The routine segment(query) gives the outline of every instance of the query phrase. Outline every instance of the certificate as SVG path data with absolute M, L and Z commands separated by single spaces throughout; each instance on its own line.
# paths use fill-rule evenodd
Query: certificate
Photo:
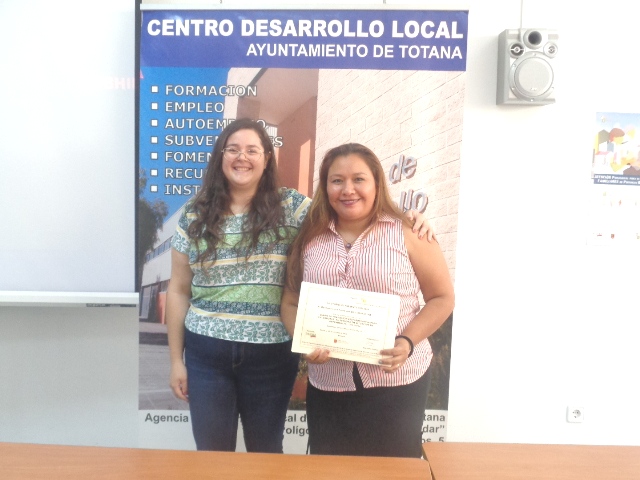
M 302 281 L 293 339 L 292 351 L 300 353 L 309 353 L 318 348 L 330 350 L 330 357 L 373 364 L 377 364 L 382 357 L 380 350 L 394 347 L 400 308 L 400 296 L 394 295 L 335 287 L 305 282 Z

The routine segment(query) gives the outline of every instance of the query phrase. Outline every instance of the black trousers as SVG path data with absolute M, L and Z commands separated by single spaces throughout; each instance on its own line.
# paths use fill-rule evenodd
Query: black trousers
M 354 380 L 356 384 L 356 392 L 333 392 L 320 390 L 308 383 L 307 392 L 307 422 L 309 431 L 310 454 L 400 457 L 421 457 L 422 427 L 429 384 L 429 371 L 414 383 L 407 385 L 391 387 L 364 388 L 354 363 Z

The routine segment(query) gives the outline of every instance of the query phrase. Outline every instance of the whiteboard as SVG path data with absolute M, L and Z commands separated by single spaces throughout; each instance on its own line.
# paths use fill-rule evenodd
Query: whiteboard
M 0 4 L 0 103 L 2 110 L 0 117 L 0 218 L 2 229 L 0 236 L 0 291 L 97 292 L 134 292 L 135 192 L 135 1 L 113 0 L 93 5 L 77 0 L 46 1 L 3 0 Z

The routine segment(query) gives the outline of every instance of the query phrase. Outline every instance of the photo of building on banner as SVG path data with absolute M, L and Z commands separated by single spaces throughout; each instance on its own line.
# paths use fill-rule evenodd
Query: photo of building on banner
M 327 149 L 348 142 L 362 143 L 375 152 L 382 162 L 391 196 L 401 209 L 422 211 L 433 227 L 448 264 L 451 278 L 455 280 L 458 199 L 466 65 L 467 11 L 416 10 L 142 10 L 140 53 L 137 252 L 140 301 L 140 447 L 194 449 L 188 404 L 174 397 L 168 385 L 170 368 L 165 319 L 166 292 L 171 273 L 171 240 L 184 206 L 198 192 L 216 139 L 224 127 L 238 118 L 252 118 L 264 124 L 274 146 L 281 184 L 311 198 L 317 184 L 319 164 Z M 423 441 L 446 441 L 452 315 L 429 340 L 435 355 L 429 367 L 432 373 L 423 427 Z M 306 366 L 302 360 L 290 401 L 284 441 L 284 453 L 304 453 L 308 445 L 305 409 L 307 377 Z M 238 434 L 238 451 L 245 447 Z

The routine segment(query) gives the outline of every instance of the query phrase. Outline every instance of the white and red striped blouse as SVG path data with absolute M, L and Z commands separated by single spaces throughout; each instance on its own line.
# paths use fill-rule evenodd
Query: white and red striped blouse
M 401 333 L 421 309 L 418 298 L 420 287 L 406 248 L 401 221 L 384 214 L 372 227 L 361 235 L 348 250 L 332 222 L 327 232 L 316 237 L 305 247 L 303 281 L 332 286 L 398 295 L 401 300 L 397 335 Z M 356 362 L 357 368 L 365 388 L 404 385 L 414 382 L 426 372 L 433 354 L 427 339 L 415 345 L 413 354 L 400 369 L 393 373 L 385 373 L 380 366 Z M 331 359 L 323 365 L 309 364 L 309 380 L 316 388 L 327 391 L 354 391 L 353 362 L 339 359 Z

